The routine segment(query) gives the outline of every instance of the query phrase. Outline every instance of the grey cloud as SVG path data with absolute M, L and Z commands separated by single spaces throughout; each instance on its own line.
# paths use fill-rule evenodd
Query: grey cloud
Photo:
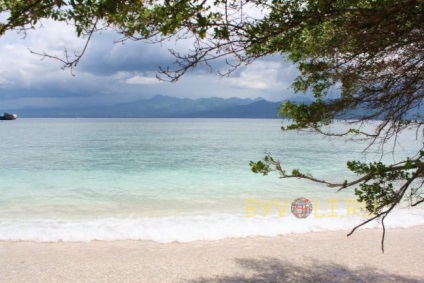
M 89 44 L 89 48 L 82 59 L 78 69 L 82 71 L 104 76 L 105 75 L 111 75 L 117 72 L 127 71 L 128 72 L 137 72 L 152 71 L 157 72 L 160 66 L 164 67 L 170 65 L 174 60 L 166 48 L 166 47 L 139 42 L 128 41 L 124 43 L 114 43 L 118 38 L 117 34 L 112 32 L 105 33 L 96 35 Z
M 206 67 L 199 67 L 188 72 L 177 83 L 152 83 L 159 66 L 171 66 L 175 59 L 168 53 L 168 48 L 176 48 L 183 53 L 189 47 L 187 43 L 179 45 L 169 41 L 163 45 L 151 45 L 140 42 L 128 42 L 123 45 L 113 42 L 120 37 L 112 32 L 104 32 L 94 37 L 85 55 L 75 70 L 76 76 L 72 76 L 68 70 L 62 71 L 60 62 L 48 59 L 41 61 L 39 57 L 29 54 L 27 46 L 34 50 L 55 52 L 62 55 L 65 46 L 70 51 L 82 49 L 82 40 L 73 41 L 74 36 L 71 31 L 54 26 L 33 34 L 23 41 L 19 36 L 8 36 L 0 38 L 0 105 L 21 107 L 26 106 L 42 107 L 47 106 L 85 105 L 108 104 L 135 100 L 159 94 L 181 97 L 195 98 L 211 96 L 253 98 L 260 96 L 266 99 L 277 101 L 293 96 L 293 91 L 288 88 L 298 71 L 289 62 L 283 62 L 281 56 L 273 56 L 261 59 L 258 64 L 240 68 L 228 77 L 220 77 L 217 73 L 225 68 L 225 60 L 212 62 L 213 73 Z M 255 88 L 246 83 L 250 80 L 262 86 Z M 267 65 L 273 68 L 272 76 L 268 74 Z

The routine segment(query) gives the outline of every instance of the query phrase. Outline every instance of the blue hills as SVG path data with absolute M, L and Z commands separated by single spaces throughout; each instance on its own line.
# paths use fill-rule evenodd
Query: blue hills
M 99 107 L 83 107 L 53 108 L 28 108 L 9 110 L 6 112 L 17 113 L 19 118 L 118 118 L 270 118 L 278 118 L 278 109 L 282 102 L 273 102 L 267 101 L 262 98 L 250 99 L 234 98 L 221 98 L 215 97 L 194 99 L 173 97 L 164 95 L 157 95 L 147 99 L 143 99 L 135 101 Z M 356 109 L 347 111 L 338 115 L 337 119 L 357 119 L 370 114 L 369 110 L 361 106 Z M 405 119 L 417 119 L 417 114 L 420 121 L 424 115 L 424 106 L 409 110 L 405 115 Z M 288 99 L 293 102 L 309 104 L 313 101 L 310 98 L 303 96 L 299 96 Z M 384 116 L 380 115 L 376 119 L 380 119 Z
M 157 95 L 148 99 L 139 100 L 131 102 L 115 104 L 110 106 L 77 108 L 68 108 L 22 109 L 14 110 L 13 113 L 17 113 L 19 117 L 44 118 L 127 118 L 278 118 L 278 108 L 282 102 L 273 102 L 267 101 L 261 98 L 254 99 L 230 98 L 217 98 L 217 97 L 193 99 L 185 98 L 179 98 L 163 95 Z M 310 102 L 306 97 L 295 97 L 290 101 L 303 102 Z

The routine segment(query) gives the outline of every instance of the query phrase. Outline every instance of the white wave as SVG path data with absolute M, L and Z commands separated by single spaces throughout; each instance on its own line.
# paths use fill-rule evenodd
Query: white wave
M 281 217 L 277 215 L 249 217 L 241 214 L 216 214 L 205 216 L 164 217 L 152 218 L 147 217 L 141 218 L 109 218 L 78 220 L 52 219 L 0 219 L 0 240 L 6 241 L 67 242 L 84 242 L 96 240 L 108 241 L 117 240 L 149 240 L 162 243 L 179 242 L 188 242 L 200 240 L 218 240 L 228 238 L 235 238 L 257 236 L 275 236 L 293 233 L 300 233 L 324 231 L 349 230 L 366 219 L 357 216 L 345 217 L 329 217 L 329 211 L 319 211 L 318 216 L 313 214 L 305 219 L 298 219 L 290 214 Z M 418 209 L 400 209 L 388 216 L 385 223 L 387 228 L 406 228 L 419 225 L 424 225 L 424 210 Z M 374 221 L 363 228 L 376 228 L 381 226 L 380 222 Z

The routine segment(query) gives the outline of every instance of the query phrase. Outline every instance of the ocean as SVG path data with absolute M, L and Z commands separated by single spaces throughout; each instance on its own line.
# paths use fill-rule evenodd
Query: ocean
M 265 176 L 251 173 L 249 161 L 259 161 L 268 151 L 287 169 L 299 169 L 320 178 L 341 182 L 345 179 L 356 177 L 346 169 L 346 160 L 359 160 L 369 162 L 381 159 L 391 162 L 416 153 L 422 144 L 413 131 L 406 131 L 399 137 L 396 154 L 381 156 L 377 150 L 366 155 L 362 152 L 367 144 L 358 140 L 350 141 L 343 138 L 326 138 L 315 134 L 280 131 L 282 121 L 277 119 L 31 119 L 0 122 L 0 241 L 36 241 L 40 242 L 110 240 L 150 240 L 165 243 L 257 236 L 272 236 L 320 231 L 348 230 L 369 217 L 361 212 L 361 204 L 356 203 L 353 189 L 336 193 L 336 189 L 304 180 L 282 179 L 275 172 Z M 404 203 L 387 220 L 387 227 L 405 228 L 424 224 L 424 208 L 411 209 Z M 308 199 L 312 205 L 307 218 L 298 218 L 291 211 L 291 203 L 298 198 Z M 336 122 L 333 128 L 336 132 L 346 126 Z M 377 221 L 365 227 L 371 228 L 380 227 Z

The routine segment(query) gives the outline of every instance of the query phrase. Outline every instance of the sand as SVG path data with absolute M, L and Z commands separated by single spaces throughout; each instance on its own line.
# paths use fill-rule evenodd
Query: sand
M 146 241 L 124 241 L 77 243 L 0 242 L 0 282 L 399 282 L 424 282 L 424 248 L 422 243 L 424 232 L 424 226 L 405 229 L 391 229 L 387 231 L 386 250 L 384 254 L 380 250 L 381 230 L 360 230 L 350 237 L 346 237 L 346 231 L 286 235 L 273 238 L 259 237 L 213 241 L 200 241 L 188 243 L 179 243 L 163 244 Z

